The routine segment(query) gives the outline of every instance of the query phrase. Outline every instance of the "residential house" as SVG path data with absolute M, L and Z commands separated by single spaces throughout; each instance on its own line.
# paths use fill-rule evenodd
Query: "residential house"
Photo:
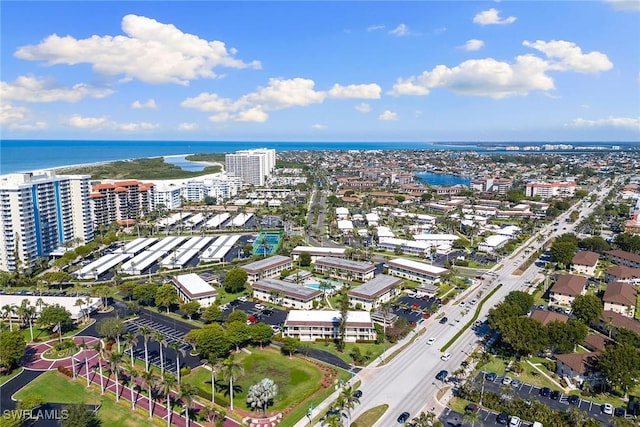
M 594 276 L 596 267 L 598 261 L 600 256 L 598 253 L 590 251 L 580 251 L 575 254 L 572 260 L 571 268 L 571 272 L 579 274 L 583 274 L 589 276 Z
M 586 290 L 587 278 L 583 276 L 580 276 L 569 274 L 560 275 L 550 290 L 550 302 L 559 305 L 571 305 L 576 296 L 585 294 Z
M 637 291 L 633 284 L 622 282 L 613 282 L 608 284 L 603 296 L 602 299 L 604 303 L 604 310 L 606 311 L 610 310 L 634 319 L 637 301 Z
M 557 312 L 552 310 L 544 310 L 536 309 L 538 310 L 533 310 L 530 316 L 532 320 L 533 319 L 541 323 L 545 326 L 549 323 L 553 321 L 557 321 L 565 323 L 569 320 L 569 316 L 565 314 Z
M 586 353 L 577 353 L 559 354 L 555 355 L 556 361 L 556 373 L 563 378 L 567 379 L 577 385 L 581 385 L 585 381 L 589 381 L 592 385 L 600 381 L 597 369 L 597 359 L 600 352 L 588 352 Z

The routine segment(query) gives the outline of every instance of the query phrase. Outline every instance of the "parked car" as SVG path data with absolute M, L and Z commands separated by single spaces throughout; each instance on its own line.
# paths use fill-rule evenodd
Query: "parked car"
M 403 424 L 407 422 L 410 417 L 410 416 L 409 412 L 405 412 L 401 413 L 397 420 L 397 421 L 399 424 Z
M 509 422 L 509 427 L 519 427 L 521 424 L 521 420 L 520 418 L 516 416 L 511 416 Z
M 560 397 L 560 392 L 556 390 L 554 390 L 550 392 L 550 398 L 554 400 L 558 400 Z
M 519 388 L 522 384 L 522 382 L 521 381 L 517 379 L 513 379 L 511 382 L 511 386 L 514 388 Z
M 502 424 L 507 424 L 509 419 L 509 415 L 505 412 L 501 412 L 501 413 L 497 415 L 496 420 L 497 423 Z
M 490 372 L 485 374 L 485 379 L 492 382 L 497 378 L 497 374 L 493 372 Z
M 580 401 L 580 400 L 579 396 L 575 395 L 570 395 L 568 398 L 568 403 L 574 405 L 578 405 Z
M 602 412 L 607 415 L 612 415 L 613 413 L 613 407 L 610 403 L 606 403 L 602 405 Z
M 465 412 L 470 412 L 475 413 L 479 412 L 480 408 L 476 403 L 469 403 L 465 408 Z
M 503 379 L 502 383 L 503 385 L 507 385 L 511 384 L 512 380 L 512 379 L 506 376 Z
M 619 408 L 615 408 L 614 412 L 614 416 L 619 417 L 626 417 L 626 409 L 622 407 L 617 407 Z
M 265 306 L 259 303 L 257 304 L 255 304 L 255 309 L 260 310 L 264 310 L 265 308 Z
M 544 387 L 540 389 L 540 395 L 546 397 L 548 397 L 550 395 L 550 391 L 551 391 L 549 387 Z
M 436 379 L 442 381 L 443 381 L 447 378 L 448 374 L 448 371 L 444 370 L 440 370 L 436 376 Z

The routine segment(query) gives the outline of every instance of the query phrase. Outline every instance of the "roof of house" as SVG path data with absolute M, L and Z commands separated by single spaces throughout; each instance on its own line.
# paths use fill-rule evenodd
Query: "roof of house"
M 356 271 L 360 272 L 365 273 L 375 270 L 375 264 L 368 262 L 350 260 L 341 258 L 329 257 L 321 257 L 316 260 L 315 264 L 329 267 L 333 267 L 346 270 Z
M 536 320 L 544 325 L 546 325 L 552 321 L 568 322 L 569 316 L 564 314 L 553 311 L 547 310 L 534 310 L 530 317 L 535 320 Z
M 174 277 L 173 282 L 178 287 L 191 298 L 200 298 L 218 295 L 216 289 L 211 286 L 196 273 L 191 273 L 189 274 L 181 275 Z
M 597 350 L 604 351 L 607 345 L 613 342 L 613 341 L 602 335 L 595 333 L 591 333 L 586 336 L 583 342 L 587 348 L 593 350 Z
M 608 284 L 603 296 L 602 301 L 627 306 L 635 306 L 637 302 L 637 291 L 633 285 L 625 282 L 613 282 Z
M 611 325 L 616 328 L 624 328 L 640 334 L 640 321 L 635 320 L 616 312 L 609 310 L 601 312 L 600 319 L 603 323 L 606 328 L 611 321 Z
M 363 284 L 352 289 L 348 293 L 348 295 L 367 299 L 374 299 L 386 293 L 391 289 L 400 285 L 403 281 L 403 279 L 382 274 L 380 274 L 373 279 Z
M 587 353 L 577 353 L 559 354 L 555 355 L 556 360 L 562 363 L 571 369 L 577 374 L 583 374 L 594 371 L 596 369 L 599 352 L 591 352 Z
M 412 271 L 418 273 L 423 274 L 427 274 L 431 276 L 439 276 L 449 271 L 447 269 L 434 266 L 424 263 L 407 259 L 401 258 L 396 258 L 391 260 L 386 263 L 388 267 L 397 267 Z
M 287 264 L 292 262 L 291 258 L 285 256 L 279 255 L 275 255 L 270 257 L 259 260 L 248 264 L 241 267 L 240 268 L 250 273 L 259 273 L 265 270 Z
M 600 255 L 598 253 L 590 251 L 580 251 L 575 254 L 572 260 L 572 264 L 577 265 L 581 265 L 590 267 L 594 267 L 597 263 Z
M 618 279 L 625 279 L 640 278 L 640 268 L 636 268 L 618 265 L 611 267 L 607 269 L 606 274 L 614 277 Z
M 284 324 L 285 327 L 292 326 L 337 326 L 341 318 L 340 312 L 335 310 L 290 310 Z M 348 327 L 373 327 L 370 313 L 366 311 L 348 311 L 346 323 Z
M 640 255 L 625 251 L 619 250 L 610 250 L 612 251 L 607 251 L 606 254 L 611 256 L 638 263 L 640 263 Z
M 569 274 L 560 275 L 550 290 L 550 292 L 564 295 L 575 296 L 580 295 L 583 291 L 587 283 L 587 279 L 586 277 Z
M 266 278 L 260 280 L 253 284 L 253 289 L 265 292 L 281 292 L 284 296 L 301 300 L 307 302 L 323 295 L 322 291 L 299 285 L 286 282 L 281 280 Z

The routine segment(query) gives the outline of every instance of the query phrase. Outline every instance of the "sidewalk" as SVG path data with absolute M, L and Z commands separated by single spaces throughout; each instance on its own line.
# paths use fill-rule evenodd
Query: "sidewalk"
M 109 366 L 105 361 L 98 361 L 97 352 L 90 347 L 99 341 L 96 337 L 73 337 L 73 341 L 79 344 L 84 340 L 88 347 L 86 351 L 87 361 L 85 365 L 85 355 L 83 350 L 71 357 L 55 360 L 48 360 L 42 354 L 53 346 L 55 340 L 28 346 L 26 356 L 29 360 L 25 362 L 23 366 L 25 370 L 41 371 L 56 370 L 60 366 L 71 370 L 75 368 L 77 382 L 86 385 L 87 370 L 89 374 L 89 382 L 99 387 L 102 380 L 106 392 L 115 394 L 116 390 L 115 376 L 109 375 L 100 375 L 99 369 L 101 364 L 103 372 L 108 372 Z M 134 389 L 133 397 L 129 386 L 125 387 L 121 382 L 118 386 L 118 397 L 130 403 L 134 399 L 136 408 L 142 408 L 147 414 L 151 404 L 153 416 L 166 420 L 169 412 L 166 406 L 154 400 Z M 185 427 L 187 423 L 186 417 L 172 411 L 170 425 L 178 427 Z M 189 411 L 190 415 L 199 412 L 206 411 L 206 406 L 195 400 Z M 236 427 L 240 424 L 226 417 L 223 427 Z M 147 390 L 143 380 L 136 378 L 135 383 L 142 390 Z M 171 391 L 171 402 L 175 402 L 177 398 L 177 393 Z M 203 425 L 191 420 L 188 425 L 201 426 Z M 184 405 L 179 405 L 181 410 L 184 409 Z M 124 377 L 119 374 L 119 381 Z

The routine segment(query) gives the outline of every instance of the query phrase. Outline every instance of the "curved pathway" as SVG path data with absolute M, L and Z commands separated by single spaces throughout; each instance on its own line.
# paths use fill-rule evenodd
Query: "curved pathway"
M 72 356 L 59 359 L 49 359 L 43 354 L 52 348 L 58 340 L 53 340 L 41 343 L 32 344 L 28 345 L 24 355 L 19 364 L 25 368 L 23 369 L 38 371 L 45 371 L 57 369 L 61 366 L 72 370 L 75 366 L 76 373 L 83 372 L 85 361 L 89 362 L 97 357 L 97 352 L 92 348 L 101 341 L 97 338 L 90 336 L 74 336 L 73 341 L 78 345 L 84 343 L 87 347 L 85 350 L 81 349 Z

